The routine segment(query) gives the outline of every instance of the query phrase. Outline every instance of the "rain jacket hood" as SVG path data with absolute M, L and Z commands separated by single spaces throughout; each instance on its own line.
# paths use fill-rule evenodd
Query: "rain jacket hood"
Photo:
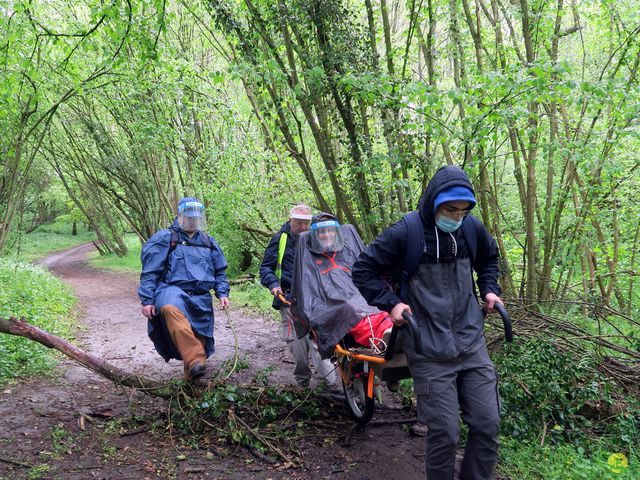
M 308 334 L 310 329 L 314 331 L 320 355 L 324 359 L 332 357 L 336 345 L 356 324 L 369 315 L 379 314 L 380 310 L 369 305 L 352 282 L 351 275 L 351 267 L 360 253 L 364 250 L 364 246 L 354 227 L 347 224 L 340 227 L 344 241 L 344 248 L 338 252 L 318 254 L 310 249 L 310 232 L 303 232 L 296 247 L 295 266 L 293 274 L 291 291 L 294 302 L 292 309 L 294 316 L 294 326 L 299 339 Z
M 418 210 L 425 226 L 435 226 L 434 203 L 435 199 L 439 193 L 448 188 L 455 186 L 462 186 L 470 189 L 475 196 L 472 184 L 465 172 L 457 166 L 447 165 L 439 169 L 434 175 L 430 181 L 419 202 Z

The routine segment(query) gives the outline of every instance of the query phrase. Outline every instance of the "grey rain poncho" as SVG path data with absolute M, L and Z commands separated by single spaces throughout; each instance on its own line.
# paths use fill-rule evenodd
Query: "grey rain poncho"
M 370 315 L 381 313 L 378 309 L 368 305 L 351 280 L 351 267 L 364 248 L 363 242 L 352 225 L 342 225 L 340 229 L 344 240 L 341 251 L 320 253 L 312 251 L 310 232 L 301 233 L 296 248 L 291 293 L 293 303 L 292 310 L 296 332 L 300 339 L 312 330 L 317 341 L 319 352 L 323 359 L 330 358 L 333 354 L 335 346 L 358 322 Z

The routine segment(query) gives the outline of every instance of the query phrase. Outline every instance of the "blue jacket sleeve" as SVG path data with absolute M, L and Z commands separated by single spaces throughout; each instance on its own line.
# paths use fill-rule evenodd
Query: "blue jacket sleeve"
M 394 277 L 400 264 L 401 266 L 406 244 L 406 229 L 402 221 L 392 225 L 382 232 L 366 250 L 361 253 L 353 266 L 352 273 L 352 280 L 369 305 L 373 305 L 383 311 L 389 312 L 395 306 L 402 301 L 393 291 L 388 280 Z
M 214 288 L 216 297 L 220 299 L 221 298 L 229 296 L 230 288 L 226 275 L 226 270 L 228 265 L 225 257 L 218 243 L 210 236 L 211 243 L 214 248 L 211 249 L 211 254 L 214 271 Z
M 138 291 L 138 295 L 143 305 L 155 304 L 155 292 L 161 280 L 169 252 L 171 235 L 169 231 L 164 230 L 156 233 L 143 245 L 141 252 L 141 260 L 142 268 L 140 276 L 140 285 Z
M 261 284 L 270 290 L 276 287 L 280 286 L 280 282 L 276 276 L 275 271 L 277 264 L 279 242 L 282 232 L 277 232 L 271 239 L 265 251 L 264 256 L 259 271 Z

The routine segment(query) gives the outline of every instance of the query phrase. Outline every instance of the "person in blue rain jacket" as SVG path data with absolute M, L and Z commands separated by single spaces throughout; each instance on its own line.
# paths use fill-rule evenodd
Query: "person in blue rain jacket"
M 158 353 L 167 361 L 172 358 L 184 361 L 184 379 L 190 381 L 203 376 L 206 370 L 206 360 L 214 351 L 214 316 L 211 291 L 215 292 L 223 309 L 229 308 L 229 286 L 226 276 L 227 262 L 220 247 L 214 239 L 206 233 L 206 219 L 203 204 L 193 197 L 185 197 L 178 202 L 178 214 L 171 227 L 155 233 L 142 248 L 141 255 L 142 268 L 138 293 L 142 306 L 142 313 L 148 320 L 148 333 Z

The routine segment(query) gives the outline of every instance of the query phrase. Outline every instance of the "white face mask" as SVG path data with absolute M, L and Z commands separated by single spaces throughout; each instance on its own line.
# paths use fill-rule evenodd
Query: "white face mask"
M 443 232 L 451 233 L 457 230 L 461 226 L 463 218 L 457 221 L 449 218 L 441 214 L 436 218 L 436 224 Z

